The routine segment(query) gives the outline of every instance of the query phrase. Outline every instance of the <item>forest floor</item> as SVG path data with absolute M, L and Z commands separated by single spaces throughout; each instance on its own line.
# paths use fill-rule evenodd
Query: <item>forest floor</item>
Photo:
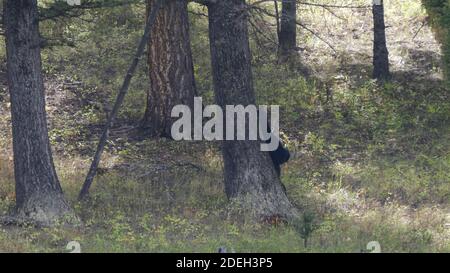
M 388 37 L 393 79 L 381 86 L 370 79 L 371 69 L 372 26 L 370 10 L 358 9 L 325 10 L 317 7 L 301 6 L 302 23 L 314 30 L 321 39 L 304 29 L 299 32 L 299 57 L 284 65 L 277 65 L 270 40 L 262 47 L 253 46 L 255 85 L 259 104 L 281 104 L 281 126 L 285 141 L 294 156 L 283 169 L 282 179 L 290 198 L 303 211 L 298 224 L 273 226 L 254 222 L 236 216 L 236 209 L 229 206 L 223 191 L 222 160 L 217 143 L 199 142 L 176 142 L 165 139 L 146 139 L 136 137 L 134 129 L 142 113 L 146 69 L 141 68 L 109 143 L 88 201 L 80 204 L 75 201 L 87 171 L 108 106 L 115 94 L 105 90 L 116 90 L 126 66 L 121 54 L 127 54 L 125 48 L 132 52 L 136 40 L 129 38 L 113 45 L 116 55 L 100 54 L 104 49 L 84 42 L 76 49 L 53 49 L 43 52 L 47 81 L 47 110 L 49 114 L 50 137 L 54 152 L 57 171 L 67 197 L 84 223 L 82 227 L 71 229 L 60 227 L 37 229 L 33 227 L 0 227 L 0 252 L 65 252 L 68 241 L 79 241 L 83 252 L 216 252 L 221 245 L 239 252 L 368 252 L 367 244 L 372 241 L 380 242 L 382 252 L 450 252 L 450 93 L 442 78 L 440 51 L 419 1 L 388 1 L 387 10 Z M 14 185 L 9 108 L 4 68 L 2 64 L 0 75 L 0 214 L 6 214 L 14 205 Z M 206 100 L 211 100 L 212 93 L 209 67 L 206 22 L 201 18 L 193 20 L 192 39 L 199 91 Z M 116 30 L 95 36 L 105 41 L 122 33 Z M 99 60 L 92 63 L 92 54 L 99 54 Z M 105 63 L 96 71 L 91 70 L 97 63 Z M 253 32 L 252 39 L 262 39 L 257 32 Z M 301 230 L 311 230 L 307 235 Z M 320 39 L 328 41 L 332 48 Z

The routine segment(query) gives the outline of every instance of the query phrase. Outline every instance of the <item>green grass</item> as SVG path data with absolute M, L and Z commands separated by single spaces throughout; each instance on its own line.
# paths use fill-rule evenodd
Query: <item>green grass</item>
M 338 57 L 332 57 L 328 48 L 301 30 L 302 44 L 308 49 L 301 57 L 285 67 L 274 63 L 275 55 L 266 48 L 258 48 L 252 43 L 255 58 L 254 73 L 257 103 L 281 105 L 281 125 L 285 140 L 292 153 L 292 160 L 284 167 L 282 179 L 291 200 L 301 211 L 298 220 L 290 224 L 268 225 L 247 220 L 224 197 L 221 155 L 217 144 L 201 142 L 174 142 L 162 139 L 137 141 L 126 134 L 115 135 L 108 144 L 101 166 L 102 171 L 95 181 L 90 200 L 81 204 L 75 201 L 87 171 L 105 111 L 104 107 L 112 100 L 140 32 L 140 20 L 135 17 L 125 25 L 118 26 L 112 21 L 122 9 L 98 11 L 94 19 L 97 24 L 85 24 L 75 21 L 68 25 L 78 47 L 57 47 L 43 52 L 49 95 L 50 138 L 54 149 L 57 171 L 66 195 L 84 224 L 77 228 L 58 227 L 43 229 L 28 227 L 0 227 L 0 252 L 67 252 L 66 246 L 69 241 L 79 241 L 83 252 L 216 252 L 222 245 L 237 252 L 367 252 L 366 245 L 372 241 L 379 241 L 383 252 L 450 252 L 450 205 L 449 89 L 442 80 L 429 76 L 436 70 L 422 70 L 427 75 L 418 75 L 404 67 L 394 66 L 394 80 L 381 86 L 368 79 L 371 70 L 364 63 L 370 51 L 370 32 L 359 30 L 362 18 L 369 18 L 367 13 L 360 16 L 349 15 L 347 9 L 338 12 L 349 20 L 344 21 L 320 9 L 308 8 L 303 15 L 304 20 L 325 36 L 330 30 L 320 28 L 325 17 L 330 28 L 345 29 L 348 35 L 344 37 L 330 36 L 338 50 Z M 9 110 L 7 105 L 0 103 L 0 216 L 14 207 L 14 187 Z M 208 104 L 213 101 L 208 52 L 207 23 L 203 17 L 193 17 L 191 30 L 196 74 L 200 93 Z M 401 1 L 401 7 L 387 5 L 391 32 L 404 34 L 407 47 L 418 49 L 401 22 L 411 22 L 417 27 L 424 12 L 418 1 Z M 142 114 L 146 81 L 145 67 L 141 66 L 119 120 L 121 126 L 135 125 Z M 403 45 L 391 43 L 393 60 L 405 58 Z M 57 87 L 62 82 L 82 81 L 82 85 L 75 89 Z M 299 68 L 300 64 L 310 67 L 315 77 L 306 79 Z M 418 41 L 433 44 L 426 26 Z M 342 48 L 348 44 L 349 38 L 355 46 L 355 52 L 349 53 Z M 333 92 L 333 100 L 327 100 L 325 82 Z M 352 30 L 356 25 L 360 39 L 353 38 Z M 41 28 L 46 33 L 52 29 L 51 22 Z M 143 7 L 139 6 L 129 12 L 139 14 Z M 100 56 L 99 62 L 91 56 Z
M 369 208 L 358 208 L 360 201 L 358 195 L 349 196 L 343 188 L 325 190 L 315 185 L 308 185 L 290 172 L 285 180 L 293 200 L 312 216 L 309 223 L 313 231 L 308 236 L 308 245 L 304 247 L 304 237 L 301 232 L 302 224 L 291 226 L 280 225 L 275 227 L 249 222 L 231 213 L 221 193 L 220 184 L 209 186 L 204 177 L 195 175 L 189 183 L 177 191 L 171 191 L 173 202 L 168 193 L 148 181 L 138 181 L 122 177 L 117 174 L 109 174 L 98 179 L 90 201 L 81 205 L 76 205 L 76 211 L 83 221 L 85 226 L 75 229 L 59 227 L 45 229 L 4 227 L 0 232 L 0 252 L 64 252 L 66 244 L 70 241 L 79 241 L 84 252 L 214 252 L 221 246 L 226 246 L 238 252 L 357 252 L 366 251 L 366 244 L 371 241 L 378 241 L 385 252 L 404 252 L 449 251 L 448 241 L 442 241 L 448 231 L 443 228 L 443 212 L 438 207 L 434 208 L 423 207 L 415 212 L 409 212 L 397 205 L 373 206 Z M 73 200 L 80 181 L 65 181 L 64 186 L 68 195 Z M 2 199 L 1 208 L 13 204 Z

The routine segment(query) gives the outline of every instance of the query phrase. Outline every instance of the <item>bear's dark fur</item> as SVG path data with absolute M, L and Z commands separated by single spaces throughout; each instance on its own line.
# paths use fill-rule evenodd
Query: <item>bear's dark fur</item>
M 290 157 L 290 153 L 288 149 L 286 149 L 281 141 L 279 141 L 279 144 L 277 149 L 275 150 L 270 152 L 270 155 L 276 171 L 279 177 L 280 175 L 281 177 L 281 165 L 289 161 Z

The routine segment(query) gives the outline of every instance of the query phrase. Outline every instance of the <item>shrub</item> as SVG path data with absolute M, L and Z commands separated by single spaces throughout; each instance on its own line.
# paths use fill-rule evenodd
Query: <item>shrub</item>
M 431 22 L 435 29 L 437 34 L 437 38 L 440 40 L 443 45 L 443 49 L 445 66 L 445 71 L 447 79 L 450 79 L 450 16 L 450 0 L 423 0 L 424 5 L 428 12 L 431 18 Z

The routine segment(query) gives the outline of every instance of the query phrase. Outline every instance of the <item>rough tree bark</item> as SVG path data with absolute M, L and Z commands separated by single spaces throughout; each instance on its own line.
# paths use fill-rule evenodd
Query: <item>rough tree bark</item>
M 297 26 L 296 19 L 297 7 L 296 0 L 282 0 L 282 12 L 281 19 L 280 30 L 278 34 L 279 46 L 279 57 L 281 61 L 285 61 L 289 56 L 296 52 L 297 42 Z
M 20 221 L 28 221 L 44 225 L 50 225 L 64 217 L 72 214 L 71 209 L 65 199 L 55 171 L 48 135 L 43 78 L 41 68 L 40 44 L 38 20 L 37 0 L 6 0 L 4 14 L 6 33 L 7 66 L 8 82 L 11 104 L 15 179 L 16 185 L 16 204 L 15 217 Z
M 150 87 L 148 91 L 146 111 L 142 123 L 142 128 L 152 136 L 171 137 L 171 127 L 174 121 L 171 117 L 172 108 L 176 105 L 181 104 L 187 105 L 193 108 L 193 100 L 196 94 L 189 30 L 189 23 L 187 7 L 188 1 L 170 0 L 166 0 L 159 14 L 149 44 L 148 59 L 150 83 Z M 147 5 L 149 11 L 153 5 L 155 0 L 147 0 Z
M 389 63 L 389 55 L 387 47 L 386 36 L 386 29 L 384 17 L 384 9 L 383 0 L 373 0 L 373 9 L 374 31 L 374 37 L 373 60 L 373 78 L 383 80 L 390 78 Z
M 251 55 L 249 46 L 245 0 L 226 0 L 208 4 L 209 16 L 209 31 L 214 85 L 216 101 L 224 110 L 226 105 L 255 105 L 255 99 L 251 66 Z M 276 216 L 289 217 L 293 216 L 294 210 L 284 191 L 268 152 L 260 152 L 260 141 L 223 141 L 222 146 L 224 165 L 225 190 L 229 199 L 243 205 L 245 210 L 260 218 Z

